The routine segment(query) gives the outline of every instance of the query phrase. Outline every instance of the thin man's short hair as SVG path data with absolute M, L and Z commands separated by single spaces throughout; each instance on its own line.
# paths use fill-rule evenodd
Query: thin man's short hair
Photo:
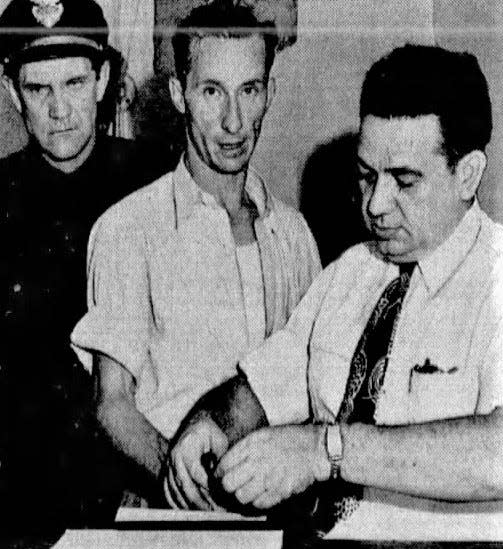
M 452 170 L 462 157 L 473 150 L 484 150 L 490 139 L 492 130 L 491 103 L 486 79 L 475 56 L 469 53 L 450 51 L 437 46 L 414 45 L 408 44 L 395 50 L 375 63 L 367 73 L 363 84 L 360 103 L 360 121 L 364 120 L 365 116 L 372 115 L 383 118 L 415 117 L 431 114 L 438 116 L 443 139 L 442 150 L 446 157 L 449 166 Z
M 180 22 L 172 39 L 174 54 L 176 76 L 185 88 L 186 79 L 191 67 L 193 43 L 209 36 L 229 38 L 243 38 L 256 35 L 263 37 L 265 48 L 265 65 L 266 73 L 268 77 L 274 61 L 278 41 L 278 37 L 276 28 L 273 22 L 259 22 L 250 8 L 223 1 L 216 1 L 202 5 L 192 10 L 186 18 Z

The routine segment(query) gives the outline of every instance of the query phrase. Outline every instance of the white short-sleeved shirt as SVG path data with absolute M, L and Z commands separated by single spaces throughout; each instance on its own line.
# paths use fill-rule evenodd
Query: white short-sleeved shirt
M 73 330 L 72 343 L 84 365 L 91 370 L 92 352 L 100 352 L 113 358 L 131 372 L 136 381 L 136 407 L 164 436 L 171 437 L 187 413 L 201 395 L 235 374 L 238 361 L 257 344 L 249 339 L 242 281 L 228 215 L 209 194 L 205 193 L 195 184 L 182 160 L 176 170 L 126 198 L 111 208 L 98 220 L 91 233 L 88 252 L 88 312 Z M 261 340 L 282 327 L 320 269 L 318 253 L 312 236 L 301 214 L 272 197 L 259 177 L 249 170 L 244 190 L 258 211 L 254 226 L 257 239 L 263 289 L 265 320 Z
M 265 337 L 265 319 L 264 296 L 264 289 L 258 244 L 255 242 L 247 245 L 236 246 L 236 250 L 238 265 L 242 284 L 244 305 L 249 344 L 252 349 L 257 348 L 263 341 Z
M 489 413 L 496 407 L 503 405 L 503 227 L 490 220 L 475 203 L 448 239 L 415 268 L 402 308 L 374 418 L 379 425 L 395 425 Z M 271 424 L 299 422 L 307 419 L 311 412 L 316 420 L 334 422 L 344 395 L 353 353 L 374 306 L 387 285 L 398 275 L 398 267 L 380 259 L 368 243 L 353 247 L 327 268 L 316 280 L 293 314 L 286 327 L 241 361 L 240 366 L 260 401 Z M 420 368 L 428 363 L 436 368 Z

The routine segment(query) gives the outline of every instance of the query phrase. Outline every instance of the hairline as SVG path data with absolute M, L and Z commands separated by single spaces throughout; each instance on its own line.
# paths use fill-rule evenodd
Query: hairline
M 187 69 L 184 74 L 176 74 L 176 76 L 181 83 L 183 88 L 186 88 L 187 78 L 193 66 L 194 53 L 194 49 L 204 38 L 218 38 L 226 40 L 240 40 L 253 38 L 257 36 L 261 39 L 264 49 L 264 57 L 265 83 L 269 80 L 271 68 L 267 69 L 267 45 L 264 31 L 259 28 L 247 29 L 239 29 L 239 33 L 236 29 L 229 29 L 208 28 L 204 29 L 196 29 L 199 31 L 203 30 L 208 32 L 195 32 L 191 33 L 188 50 L 189 53 L 188 58 Z M 189 31 L 192 29 L 180 29 L 178 30 Z
M 449 151 L 447 147 L 446 140 L 444 133 L 444 128 L 442 124 L 442 118 L 440 114 L 434 112 L 414 114 L 406 114 L 382 116 L 368 111 L 361 119 L 360 122 L 358 136 L 358 143 L 360 143 L 362 125 L 365 119 L 370 116 L 384 120 L 397 120 L 404 119 L 413 120 L 429 116 L 435 116 L 438 124 L 438 141 L 432 151 L 433 153 L 444 157 L 447 163 L 449 169 L 453 174 L 458 163 L 461 158 L 456 151 Z

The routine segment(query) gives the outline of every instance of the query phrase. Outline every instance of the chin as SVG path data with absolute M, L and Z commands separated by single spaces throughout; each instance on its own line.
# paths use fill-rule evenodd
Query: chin
M 234 175 L 242 172 L 247 169 L 248 165 L 248 161 L 244 162 L 240 161 L 238 162 L 223 162 L 215 163 L 214 166 L 215 170 L 220 173 L 226 175 Z
M 53 147 L 47 149 L 47 154 L 52 158 L 57 161 L 61 162 L 71 160 L 76 158 L 82 153 L 83 148 L 79 143 L 79 147 L 72 143 L 65 146 Z
M 403 248 L 399 247 L 390 246 L 388 241 L 387 243 L 377 242 L 376 245 L 377 250 L 382 257 L 387 261 L 398 264 L 401 263 L 406 263 L 411 262 L 416 260 L 411 257 L 411 252 Z

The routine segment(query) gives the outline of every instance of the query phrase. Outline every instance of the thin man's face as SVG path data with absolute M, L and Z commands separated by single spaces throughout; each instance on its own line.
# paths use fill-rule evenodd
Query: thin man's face
M 184 98 L 188 138 L 188 154 L 197 154 L 204 163 L 215 171 L 224 174 L 233 174 L 241 172 L 247 167 L 259 137 L 262 121 L 269 103 L 268 82 L 265 66 L 265 43 L 259 35 L 241 38 L 205 37 L 193 45 L 191 68 L 187 76 Z
M 99 90 L 97 77 L 89 59 L 83 57 L 37 61 L 25 64 L 20 69 L 18 85 L 18 92 L 28 132 L 35 138 L 47 160 L 55 166 L 68 171 L 73 171 L 88 157 L 94 145 L 96 133 L 97 104 L 102 95 Z

